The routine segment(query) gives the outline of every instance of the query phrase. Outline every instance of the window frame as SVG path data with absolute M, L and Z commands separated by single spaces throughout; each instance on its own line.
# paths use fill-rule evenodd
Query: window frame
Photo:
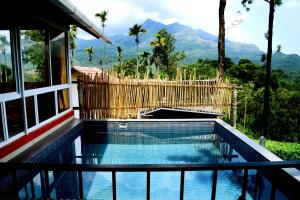
M 24 75 L 24 67 L 22 62 L 21 43 L 21 27 L 17 26 L 9 27 L 10 35 L 11 50 L 12 60 L 12 67 L 15 73 L 16 91 L 7 93 L 0 94 L 0 106 L 1 110 L 0 115 L 2 115 L 4 141 L 0 142 L 0 148 L 17 139 L 27 134 L 54 120 L 59 118 L 72 110 L 72 86 L 70 78 L 71 76 L 71 67 L 69 51 L 70 44 L 69 41 L 69 32 L 67 31 L 60 30 L 64 35 L 65 40 L 66 64 L 67 69 L 66 73 L 67 77 L 67 83 L 57 85 L 53 85 L 52 80 L 51 50 L 50 41 L 50 32 L 51 28 L 48 24 L 46 32 L 48 39 L 48 52 L 49 76 L 50 86 L 38 88 L 27 90 L 25 90 Z M 10 138 L 8 132 L 7 121 L 6 108 L 5 103 L 14 100 L 22 98 L 23 109 L 24 125 L 24 131 L 17 134 Z M 54 92 L 55 110 L 55 115 L 46 120 L 42 122 L 39 122 L 38 102 L 37 95 L 47 93 L 49 92 Z M 58 114 L 58 101 L 57 96 L 58 90 L 68 89 L 69 97 L 70 107 L 64 111 Z M 26 106 L 26 97 L 31 97 L 29 96 L 33 96 L 34 100 L 35 118 L 35 125 L 28 129 L 27 115 Z

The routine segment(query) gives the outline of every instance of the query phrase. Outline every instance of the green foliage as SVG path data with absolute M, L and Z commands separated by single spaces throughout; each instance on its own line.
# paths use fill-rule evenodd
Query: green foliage
M 43 81 L 47 80 L 47 72 L 48 74 L 47 66 L 48 68 L 46 58 L 48 59 L 45 42 L 46 41 L 45 34 L 45 30 L 26 30 L 21 32 L 21 33 L 24 37 L 27 42 L 24 49 L 23 54 L 23 62 L 34 66 L 34 69 L 38 72 L 39 76 L 36 77 L 35 80 Z
M 281 142 L 269 140 L 267 140 L 266 143 L 266 148 L 283 159 L 284 160 L 300 160 L 300 144 L 298 143 L 285 142 Z
M 165 75 L 170 79 L 174 79 L 176 75 L 177 62 L 185 58 L 186 57 L 185 52 L 181 52 L 175 51 L 175 44 L 176 40 L 174 36 L 169 33 L 165 28 L 163 28 L 154 36 L 156 37 L 153 41 L 149 42 L 152 47 L 152 51 L 151 62 L 155 64 L 158 71 L 162 72 L 163 76 L 165 76 Z
M 300 125 L 299 121 L 300 117 L 300 83 L 290 78 L 292 77 L 281 70 L 276 69 L 272 71 L 271 82 L 271 91 L 270 102 L 271 106 L 270 129 L 271 133 L 269 137 L 274 140 L 296 142 L 300 141 Z M 263 88 L 264 80 L 264 69 L 254 64 L 250 61 L 242 58 L 237 65 L 232 65 L 226 72 L 229 79 L 233 82 L 241 86 L 241 90 L 238 93 L 238 98 L 240 103 L 238 107 L 238 122 L 243 129 L 249 131 L 253 137 L 259 137 L 261 134 L 262 126 L 264 121 L 262 112 L 264 87 Z
M 95 52 L 94 48 L 95 47 L 91 46 L 85 49 L 85 50 L 88 56 L 89 63 L 90 62 L 92 61 L 92 57 Z

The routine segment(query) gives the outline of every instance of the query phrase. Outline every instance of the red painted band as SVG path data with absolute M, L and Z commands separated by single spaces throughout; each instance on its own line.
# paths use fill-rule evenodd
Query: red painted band
M 21 147 L 26 144 L 30 142 L 44 133 L 57 125 L 61 123 L 67 119 L 75 115 L 73 110 L 64 115 L 52 121 L 33 131 L 28 134 L 23 136 L 8 144 L 0 148 L 0 159 L 8 155 Z

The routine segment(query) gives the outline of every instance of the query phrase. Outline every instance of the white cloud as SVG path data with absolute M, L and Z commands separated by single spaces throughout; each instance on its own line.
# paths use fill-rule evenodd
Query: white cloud
M 284 5 L 291 7 L 295 7 L 300 8 L 300 0 L 287 0 L 283 2 L 283 6 Z

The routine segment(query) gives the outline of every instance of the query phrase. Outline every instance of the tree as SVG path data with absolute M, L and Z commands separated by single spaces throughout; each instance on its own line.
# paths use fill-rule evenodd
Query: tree
M 150 53 L 146 51 L 143 51 L 140 56 L 142 57 L 141 63 L 142 62 L 144 67 L 146 68 L 146 73 L 148 77 L 149 74 L 149 68 L 150 60 L 149 62 L 150 54 Z
M 88 60 L 91 64 L 93 54 L 95 53 L 94 47 L 92 46 L 89 47 L 85 49 L 85 50 L 88 56 Z
M 224 80 L 225 59 L 225 18 L 224 14 L 226 5 L 226 0 L 220 0 L 219 3 L 219 27 L 218 46 L 218 53 L 219 71 L 219 79 Z
M 105 23 L 107 20 L 107 16 L 109 12 L 107 11 L 103 11 L 99 13 L 94 14 L 96 15 L 95 16 L 97 19 L 98 17 L 101 23 L 102 29 L 102 33 L 104 36 L 104 29 L 106 25 Z M 103 52 L 102 59 L 100 60 L 100 64 L 101 66 L 103 62 L 105 57 L 105 42 L 103 45 Z
M 6 46 L 10 44 L 9 43 L 6 36 L 4 35 L 0 35 L 0 50 L 3 55 L 4 59 L 4 67 L 1 68 L 3 68 L 2 71 L 3 69 L 2 76 L 2 81 L 8 82 L 7 81 L 7 75 L 8 77 L 7 70 L 6 55 Z
M 117 46 L 118 55 L 117 57 L 120 67 L 122 63 L 122 48 L 119 46 Z
M 74 54 L 75 48 L 77 48 L 76 42 L 77 34 L 77 26 L 75 25 L 71 25 L 70 28 L 70 42 L 71 58 L 71 65 L 73 65 Z
M 177 62 L 185 58 L 186 56 L 184 52 L 181 52 L 175 51 L 175 44 L 176 40 L 174 36 L 169 33 L 165 28 L 163 28 L 154 36 L 156 36 L 155 40 L 151 41 L 152 51 L 153 51 L 152 56 L 152 62 L 156 64 L 157 69 L 164 73 L 165 74 L 170 78 L 175 78 L 176 72 Z
M 266 67 L 265 84 L 264 100 L 263 115 L 263 119 L 265 120 L 263 128 L 263 135 L 269 136 L 269 132 L 270 102 L 270 84 L 271 74 L 272 54 L 272 49 L 273 31 L 273 27 L 275 8 L 276 6 L 280 6 L 282 4 L 282 0 L 263 0 L 269 4 L 269 9 L 268 28 L 268 32 L 266 33 L 266 37 L 268 41 L 267 55 L 266 58 Z M 247 8 L 248 11 L 249 9 L 246 4 L 250 4 L 254 1 L 252 0 L 242 0 L 242 2 L 243 6 Z
M 135 40 L 137 47 L 137 56 L 136 71 L 136 77 L 139 78 L 138 75 L 139 77 L 138 72 L 138 58 L 139 52 L 138 54 L 139 50 L 138 52 L 139 49 L 138 49 L 140 41 L 139 40 L 139 35 L 145 33 L 146 33 L 146 29 L 143 28 L 142 25 L 135 24 L 134 26 L 129 29 L 129 35 L 131 36 L 135 36 Z
M 49 57 L 48 52 L 48 46 L 45 30 L 24 30 L 26 31 L 21 31 L 21 36 L 22 34 L 25 38 L 23 39 L 27 40 L 27 44 L 24 49 L 23 61 L 26 63 L 31 63 L 34 67 L 35 65 L 35 70 L 38 72 L 39 76 L 35 78 L 33 77 L 27 77 L 31 79 L 33 78 L 43 82 L 49 81 L 49 77 L 48 72 L 49 74 L 48 66 L 49 62 L 48 61 Z

